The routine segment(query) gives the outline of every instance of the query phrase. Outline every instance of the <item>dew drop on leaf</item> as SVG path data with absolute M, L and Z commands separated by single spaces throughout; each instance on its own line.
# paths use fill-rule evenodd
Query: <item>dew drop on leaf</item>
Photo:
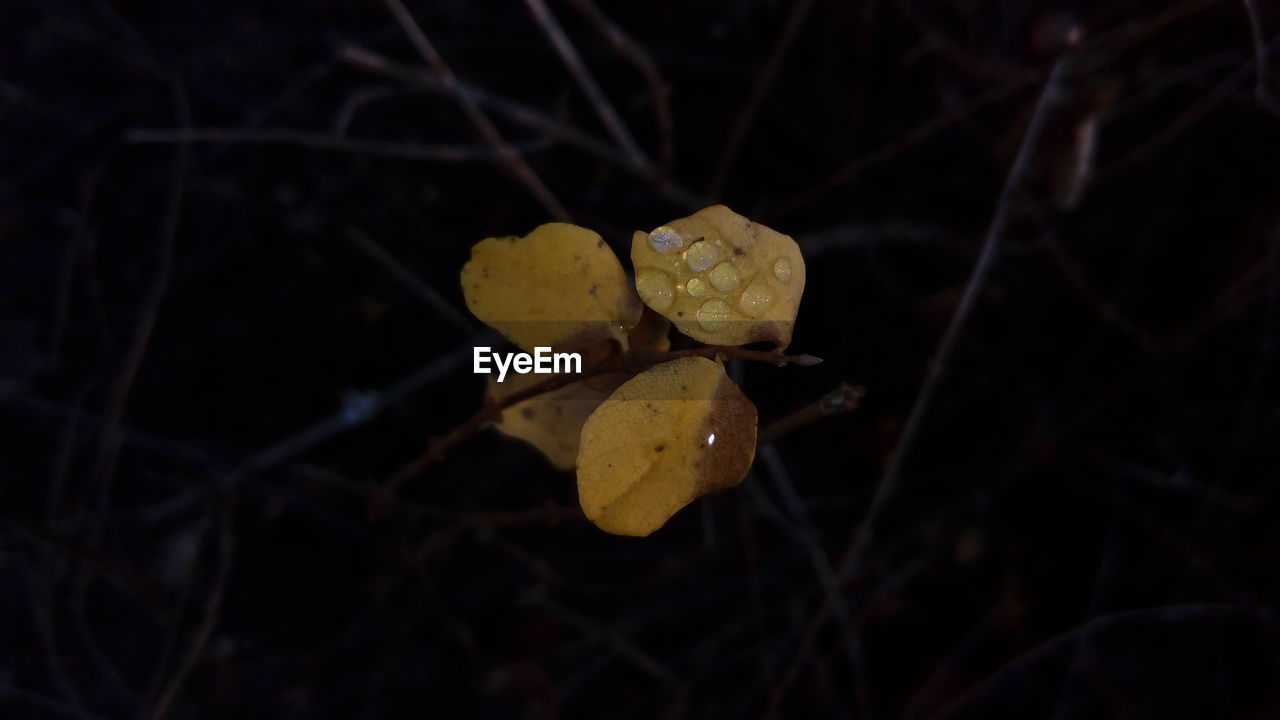
M 725 262 L 719 264 L 710 272 L 708 276 L 716 290 L 723 291 L 728 291 L 732 290 L 738 286 L 740 279 L 736 266 L 731 262 Z
M 739 299 L 739 306 L 746 315 L 754 318 L 763 315 L 774 300 L 774 294 L 769 285 L 758 280 L 745 289 Z
M 710 332 L 721 330 L 732 320 L 733 314 L 731 307 L 723 300 L 719 298 L 712 298 L 703 303 L 697 312 L 696 319 L 701 327 Z
M 789 343 L 805 284 L 805 265 L 798 246 L 791 237 L 754 222 L 719 204 L 680 219 L 672 220 L 659 228 L 691 242 L 682 254 L 674 251 L 668 243 L 653 244 L 653 233 L 637 232 L 633 237 L 631 256 L 638 273 L 649 268 L 670 275 L 676 291 L 669 304 L 664 296 L 647 304 L 671 320 L 680 332 L 703 343 L 731 346 L 766 341 L 783 350 Z M 717 299 L 727 306 L 728 312 L 700 312 L 706 302 Z
M 648 233 L 648 241 L 652 248 L 659 253 L 666 254 L 672 253 L 682 248 L 684 244 L 683 239 L 679 233 L 673 229 L 667 226 L 661 226 Z
M 656 310 L 661 311 L 668 309 L 674 300 L 674 289 L 672 277 L 664 272 L 650 268 L 646 268 L 639 271 L 636 276 L 636 287 L 640 296 L 647 305 Z
M 713 266 L 718 258 L 718 252 L 714 244 L 705 240 L 694 243 L 685 253 L 685 261 L 690 271 L 694 273 L 700 273 Z
M 775 260 L 773 267 L 774 276 L 780 281 L 785 283 L 790 280 L 791 274 L 791 269 L 790 262 L 784 257 L 780 257 Z

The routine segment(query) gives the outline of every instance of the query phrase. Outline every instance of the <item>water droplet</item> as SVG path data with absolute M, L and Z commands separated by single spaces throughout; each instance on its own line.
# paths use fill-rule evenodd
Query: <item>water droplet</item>
M 697 277 L 689 279 L 685 288 L 689 295 L 693 297 L 701 297 L 706 294 L 708 289 L 705 281 Z
M 718 259 L 718 252 L 715 246 L 710 242 L 703 240 L 694 243 L 685 253 L 685 261 L 692 272 L 699 273 L 712 267 Z
M 716 439 L 715 433 L 710 433 L 707 438 L 706 443 L 707 447 L 710 447 L 714 446 Z
M 644 268 L 638 271 L 636 278 L 636 288 L 639 294 L 646 304 L 655 310 L 661 312 L 667 310 L 672 304 L 674 300 L 674 288 L 671 277 L 667 273 L 651 268 Z
M 732 318 L 732 310 L 726 301 L 717 298 L 712 298 L 703 303 L 696 315 L 699 325 L 708 332 L 714 332 L 725 329 Z
M 720 291 L 727 291 L 735 289 L 740 282 L 740 278 L 737 267 L 731 262 L 725 262 L 716 266 L 709 274 L 709 278 L 713 286 Z
M 792 270 L 791 265 L 788 259 L 784 257 L 780 257 L 775 260 L 773 267 L 773 272 L 775 276 L 779 281 L 786 282 L 790 279 Z
M 660 226 L 649 233 L 649 242 L 653 249 L 660 253 L 668 254 L 682 248 L 684 244 L 683 238 L 677 231 L 668 226 Z
M 752 317 L 758 317 L 764 314 L 774 299 L 773 292 L 767 284 L 758 280 L 745 289 L 739 299 L 739 306 L 744 313 Z

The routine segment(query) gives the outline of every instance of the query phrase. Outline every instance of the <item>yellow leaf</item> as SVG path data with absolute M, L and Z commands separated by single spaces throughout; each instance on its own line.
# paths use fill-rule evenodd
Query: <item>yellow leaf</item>
M 609 373 L 591 378 L 591 383 L 576 381 L 552 391 L 540 394 L 505 409 L 493 427 L 505 435 L 526 441 L 542 453 L 559 470 L 570 470 L 574 468 L 578 454 L 580 433 L 586 420 L 627 377 L 622 373 Z M 529 374 L 512 376 L 498 384 L 492 375 L 488 379 L 487 396 L 493 401 L 498 401 L 546 380 L 551 376 Z
M 675 513 L 702 495 L 740 483 L 754 458 L 758 417 L 754 406 L 730 380 L 719 363 L 697 356 L 667 362 L 647 369 L 621 385 L 588 419 L 583 427 L 578 462 L 577 480 L 580 503 L 587 517 L 606 532 L 643 537 L 657 530 Z
M 751 221 L 720 204 L 647 232 L 634 233 L 631 254 L 636 273 L 636 288 L 646 304 L 672 321 L 678 330 L 696 340 L 710 344 L 732 346 L 761 341 L 773 342 L 780 350 L 790 344 L 792 329 L 805 283 L 805 265 L 794 239 Z
M 573 470 L 577 459 L 581 429 L 588 416 L 629 376 L 622 372 L 612 372 L 592 376 L 536 396 L 505 409 L 493 427 L 504 435 L 526 441 L 542 453 L 559 470 Z M 628 334 L 628 345 L 634 351 L 644 354 L 666 352 L 670 346 L 668 336 L 670 322 L 645 307 L 641 320 Z M 510 374 L 504 382 L 498 383 L 493 375 L 488 378 L 486 396 L 495 403 L 547 380 L 550 376 L 533 374 Z M 600 346 L 611 345 L 611 341 L 603 340 L 584 351 L 587 367 L 603 363 L 615 354 L 616 349 Z
M 545 223 L 524 237 L 487 238 L 473 247 L 471 257 L 460 274 L 464 295 L 471 313 L 529 353 L 539 346 L 567 352 L 579 350 L 601 339 L 610 337 L 625 345 L 627 333 L 639 320 L 642 306 L 631 287 L 617 257 L 596 232 L 566 223 Z

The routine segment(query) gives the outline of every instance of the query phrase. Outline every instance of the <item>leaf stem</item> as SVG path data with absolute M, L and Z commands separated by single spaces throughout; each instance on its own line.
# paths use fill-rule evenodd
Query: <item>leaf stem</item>
M 842 382 L 838 387 L 826 393 L 817 399 L 762 428 L 758 434 L 757 441 L 758 446 L 762 447 L 771 443 L 799 428 L 829 416 L 851 412 L 858 408 L 865 393 L 864 387 Z
M 725 346 L 707 346 L 703 347 L 632 356 L 624 355 L 612 361 L 588 369 L 582 373 L 557 375 L 500 399 L 489 402 L 482 408 L 444 435 L 431 439 L 426 450 L 415 459 L 399 468 L 374 500 L 370 515 L 380 516 L 405 480 L 417 476 L 430 465 L 441 460 L 451 449 L 479 432 L 487 422 L 501 416 L 502 411 L 526 400 L 554 391 L 574 382 L 613 372 L 637 372 L 655 365 L 686 357 L 702 357 L 713 359 L 729 357 L 770 364 L 780 367 L 790 365 L 805 367 L 821 363 L 822 359 L 811 355 L 788 356 L 779 350 L 767 351 Z

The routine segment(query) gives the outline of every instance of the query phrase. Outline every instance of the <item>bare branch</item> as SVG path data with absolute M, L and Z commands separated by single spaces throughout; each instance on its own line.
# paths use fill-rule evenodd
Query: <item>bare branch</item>
M 405 142 L 392 142 L 344 137 L 329 133 L 290 128 L 197 127 L 188 129 L 174 128 L 139 128 L 128 131 L 126 141 L 137 143 L 176 143 L 185 144 L 198 142 L 290 145 L 314 149 L 450 163 L 505 161 L 507 156 L 489 146 L 474 146 L 450 144 L 428 144 Z M 546 147 L 550 141 L 541 140 L 516 146 L 509 146 L 508 150 L 519 154 Z
M 758 444 L 763 447 L 798 429 L 811 423 L 834 415 L 852 412 L 858 408 L 865 393 L 865 387 L 842 383 L 838 387 L 814 401 L 775 421 L 761 430 L 758 437 Z
M 652 167 L 648 157 L 644 154 L 608 99 L 583 62 L 576 49 L 556 20 L 543 0 L 525 0 L 525 4 L 550 40 L 577 83 L 589 99 L 597 114 L 617 143 L 633 163 L 647 170 Z
M 231 570 L 235 549 L 231 526 L 231 508 L 222 508 L 217 524 L 219 563 L 204 606 L 203 618 L 193 637 L 190 645 L 157 700 L 150 716 L 154 720 L 158 720 L 167 714 L 187 677 L 202 655 L 221 617 L 222 604 Z
M 155 275 L 140 308 L 132 339 L 121 367 L 111 387 L 94 472 L 99 488 L 98 494 L 104 506 L 110 493 L 111 480 L 114 473 L 122 439 L 121 427 L 128 398 L 147 352 L 162 303 L 168 291 L 177 233 L 181 215 L 190 154 L 189 143 L 181 142 L 176 152 L 168 201 L 161 225 Z M 167 78 L 170 82 L 174 97 L 174 108 L 180 127 L 190 127 L 190 103 L 185 85 L 177 78 Z
M 1083 638 L 1096 634 L 1113 632 L 1126 627 L 1193 623 L 1197 622 L 1250 621 L 1269 624 L 1276 622 L 1274 613 L 1270 610 L 1227 604 L 1203 603 L 1145 608 L 1095 618 L 1033 649 L 997 671 L 933 714 L 929 718 L 942 718 L 958 716 L 966 709 L 971 710 L 980 703 L 991 699 L 994 692 L 1033 668 L 1074 649 Z
M 522 593 L 521 604 L 540 608 L 578 629 L 593 638 L 601 640 L 616 653 L 659 681 L 669 689 L 681 689 L 682 684 L 673 673 L 655 659 L 638 648 L 620 633 L 613 629 L 607 628 L 553 600 L 542 586 L 536 586 Z
M 771 364 L 780 367 L 790 364 L 805 366 L 820 363 L 821 359 L 810 355 L 788 356 L 777 351 L 759 351 L 736 347 L 707 346 L 698 348 L 624 357 L 580 373 L 556 375 L 498 400 L 491 402 L 443 436 L 430 441 L 427 448 L 418 458 L 403 466 L 393 474 L 372 510 L 375 515 L 380 514 L 384 506 L 396 493 L 404 481 L 418 475 L 430 465 L 441 460 L 454 447 L 479 432 L 487 422 L 501 416 L 504 410 L 531 398 L 548 393 L 575 382 L 608 373 L 624 371 L 634 372 L 650 366 L 685 357 L 732 357 Z
M 448 322 L 468 334 L 474 333 L 476 329 L 474 323 L 470 321 L 447 301 L 433 288 L 373 240 L 362 230 L 351 228 L 348 232 L 348 236 L 354 244 L 401 283 L 412 291 L 429 307 L 444 318 Z
M 776 42 L 767 61 L 757 74 L 752 90 L 744 106 L 736 117 L 720 156 L 714 176 L 707 194 L 714 199 L 720 198 L 730 169 L 740 146 L 750 129 L 764 99 L 768 94 L 779 69 L 813 5 L 813 0 L 799 0 L 792 5 L 787 21 Z
M 843 580 L 855 574 L 862 566 L 865 553 L 874 536 L 875 526 L 888 502 L 896 492 L 903 463 L 931 405 L 933 395 L 939 385 L 996 258 L 1014 199 L 1030 164 L 1032 153 L 1060 91 L 1059 87 L 1068 63 L 1065 55 L 1055 63 L 1045 84 L 998 200 L 987 236 L 964 293 L 931 363 L 928 374 L 913 406 L 900 440 L 876 489 L 866 516 L 856 530 L 840 566 L 839 577 Z M 774 689 L 765 717 L 775 717 L 781 701 L 798 676 L 802 665 L 798 660 L 807 656 L 820 628 L 837 599 L 828 592 L 794 654 L 786 674 Z
M 931 407 L 933 397 L 947 371 L 948 366 L 996 260 L 1016 195 L 1030 166 L 1033 153 L 1060 91 L 1060 85 L 1068 63 L 1064 57 L 1055 64 L 1045 85 L 999 197 L 987 235 L 964 292 L 929 367 L 928 373 L 909 415 L 901 437 L 877 488 L 866 517 L 860 526 L 842 566 L 841 576 L 845 577 L 858 565 L 873 537 L 875 526 L 888 501 L 895 494 L 900 481 L 902 466 Z
M 666 181 L 656 170 L 635 163 L 612 146 L 570 125 L 529 106 L 511 100 L 456 78 L 450 84 L 436 74 L 405 66 L 364 47 L 349 45 L 339 51 L 339 60 L 364 70 L 392 77 L 406 84 L 435 92 L 443 92 L 467 96 L 477 103 L 500 113 L 513 122 L 532 128 L 553 138 L 578 148 L 655 186 L 656 191 L 674 203 L 690 209 L 700 209 L 709 204 L 707 200 L 684 188 Z
M 936 116 L 905 133 L 897 139 L 865 155 L 851 160 L 827 175 L 824 179 L 787 199 L 773 214 L 784 215 L 814 202 L 849 182 L 867 169 L 895 157 L 965 119 L 982 109 L 1034 84 L 1036 76 L 1028 77 L 998 86 Z
M 674 130 L 669 98 L 671 89 L 658 68 L 647 52 L 599 10 L 591 0 L 568 0 L 572 5 L 621 53 L 638 69 L 648 85 L 660 137 L 659 162 L 658 174 L 663 181 L 669 176 L 674 159 Z
M 1264 35 L 1260 13 L 1258 9 L 1256 0 L 1242 0 L 1250 23 L 1252 41 L 1254 46 L 1256 66 L 1256 78 L 1255 93 L 1259 102 L 1267 109 L 1273 113 L 1280 114 L 1280 103 L 1270 85 L 1270 49 Z
M 455 93 L 455 97 L 463 110 L 484 140 L 489 143 L 513 172 L 526 186 L 553 218 L 566 222 L 569 218 L 569 213 L 541 179 L 516 151 L 509 145 L 489 118 L 471 97 L 462 93 Z M 457 85 L 457 77 L 438 52 L 400 0 L 384 0 L 385 4 L 420 54 L 451 88 Z

